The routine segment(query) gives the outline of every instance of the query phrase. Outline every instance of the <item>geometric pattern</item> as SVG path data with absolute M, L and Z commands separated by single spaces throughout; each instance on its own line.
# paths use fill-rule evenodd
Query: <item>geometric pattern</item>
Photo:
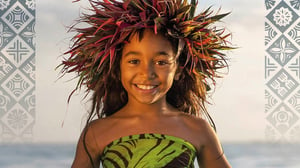
M 295 27 L 291 29 L 288 33 L 288 34 L 292 40 L 293 39 L 298 45 L 300 42 L 300 24 L 299 22 L 296 26 L 295 24 Z
M 293 95 L 293 96 L 289 98 L 288 103 L 298 112 L 300 112 L 300 90 L 298 90 L 298 92 Z
M 34 87 L 30 80 L 28 80 L 26 76 L 21 73 L 17 70 L 7 78 L 7 80 L 2 83 L 1 88 L 2 88 L 8 92 L 14 99 L 18 101 L 27 93 Z
M 294 113 L 292 111 L 288 106 L 283 103 L 282 102 L 275 110 L 268 114 L 267 119 L 272 125 L 275 128 L 282 134 L 286 133 L 299 119 L 299 117 Z
M 1 19 L 10 26 L 10 27 L 14 32 L 18 33 L 26 27 L 34 18 L 30 12 L 28 12 L 28 11 L 18 0 L 17 2 L 12 5 L 8 10 L 1 15 Z
M 290 63 L 287 68 L 288 69 L 293 73 L 294 73 L 295 76 L 299 79 L 300 79 L 300 66 L 299 57 L 298 57 L 294 58 L 294 59 L 290 61 Z
M 36 4 L 35 0 L 0 0 L 0 142 L 33 141 L 33 131 L 35 120 L 36 99 L 35 90 L 35 44 L 35 12 Z
M 273 39 L 278 35 L 278 32 L 275 31 L 270 24 L 266 23 L 265 24 L 265 34 L 266 32 L 265 37 L 265 45 L 266 45 Z
M 273 95 L 271 94 L 267 91 L 265 91 L 265 99 L 268 101 L 265 106 L 265 111 L 266 113 L 270 111 L 269 110 L 273 107 L 277 105 L 276 104 L 279 102 L 275 97 L 271 96 Z
M 270 46 L 267 50 L 268 54 L 272 56 L 274 60 L 275 60 L 282 66 L 283 66 L 291 60 L 296 54 L 299 51 L 297 47 L 291 43 L 289 39 L 282 35 L 274 42 Z
M 7 57 L 10 61 L 11 62 L 18 67 L 21 65 L 34 53 L 30 46 L 18 36 L 12 40 L 2 49 L 2 53 L 7 56 Z
M 300 4 L 300 0 L 265 0 L 265 7 L 266 11 L 265 22 L 265 103 L 265 116 L 267 123 L 265 130 L 266 139 L 273 141 L 287 141 L 300 142 L 300 61 Z
M 297 82 L 292 76 L 283 69 L 277 73 L 271 78 L 267 84 L 267 87 L 274 93 L 282 100 L 284 99 L 288 96 L 297 88 L 299 84 Z
M 275 60 L 274 62 L 273 59 L 272 59 L 267 56 L 265 56 L 265 78 L 266 78 L 273 74 L 278 68 L 278 66 Z
M 281 1 L 280 3 L 276 5 L 273 9 L 271 7 L 271 10 L 266 17 L 271 23 L 273 25 L 281 32 L 283 32 L 299 18 L 296 17 L 298 17 L 297 13 L 284 1 Z

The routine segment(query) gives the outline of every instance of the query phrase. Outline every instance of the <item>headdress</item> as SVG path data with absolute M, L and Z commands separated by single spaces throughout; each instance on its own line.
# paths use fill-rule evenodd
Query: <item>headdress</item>
M 90 25 L 86 28 L 72 28 L 79 33 L 73 38 L 74 42 L 69 51 L 64 54 L 70 55 L 61 63 L 63 74 L 73 72 L 78 72 L 79 81 L 75 90 L 85 84 L 88 91 L 94 89 L 96 84 L 99 80 L 105 81 L 116 59 L 119 55 L 116 54 L 120 47 L 132 33 L 139 29 L 150 28 L 156 33 L 163 29 L 170 37 L 179 40 L 179 44 L 186 53 L 186 63 L 182 66 L 187 66 L 191 73 L 203 76 L 203 81 L 207 78 L 214 80 L 216 69 L 221 68 L 226 66 L 225 54 L 219 51 L 224 50 L 231 49 L 226 40 L 231 34 L 224 34 L 225 28 L 219 29 L 210 25 L 218 21 L 228 14 L 213 14 L 211 7 L 195 16 L 194 15 L 197 2 L 193 0 L 189 3 L 185 0 L 125 0 L 121 2 L 116 0 L 89 0 L 91 7 L 91 14 L 84 14 L 79 21 Z

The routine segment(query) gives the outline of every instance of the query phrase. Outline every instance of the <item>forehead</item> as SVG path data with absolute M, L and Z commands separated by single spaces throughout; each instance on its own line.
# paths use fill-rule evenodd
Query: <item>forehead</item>
M 148 53 L 148 54 L 160 52 L 164 52 L 171 56 L 174 56 L 174 53 L 173 48 L 171 43 L 167 38 L 160 34 L 156 34 L 151 30 L 150 30 L 147 29 L 142 32 L 136 33 L 131 36 L 128 43 L 124 45 L 122 55 L 126 54 L 127 52 L 131 52 L 133 51 L 141 53 Z

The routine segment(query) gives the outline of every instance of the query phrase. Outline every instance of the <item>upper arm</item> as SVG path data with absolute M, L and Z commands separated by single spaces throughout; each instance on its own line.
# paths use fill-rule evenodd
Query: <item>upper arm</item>
M 202 124 L 201 125 L 203 129 L 203 133 L 204 139 L 201 148 L 198 153 L 198 162 L 200 167 L 203 168 L 229 168 L 231 167 L 224 154 L 224 152 L 216 134 L 212 127 L 205 121 L 204 120 Z
M 96 140 L 93 134 L 93 129 L 90 125 L 83 130 L 78 142 L 75 157 L 72 166 L 72 168 L 90 168 L 99 167 L 100 161 L 100 156 L 99 151 Z

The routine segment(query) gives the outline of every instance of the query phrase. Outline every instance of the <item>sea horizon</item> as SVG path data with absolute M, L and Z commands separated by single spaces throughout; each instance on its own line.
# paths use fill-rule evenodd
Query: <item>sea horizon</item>
M 249 142 L 234 142 L 229 143 L 227 142 L 222 144 L 226 156 L 233 168 L 300 168 L 300 143 L 283 143 Z M 41 167 L 46 168 L 61 168 L 70 167 L 74 157 L 76 149 L 76 143 L 23 143 L 0 143 L 0 168 L 37 168 Z

